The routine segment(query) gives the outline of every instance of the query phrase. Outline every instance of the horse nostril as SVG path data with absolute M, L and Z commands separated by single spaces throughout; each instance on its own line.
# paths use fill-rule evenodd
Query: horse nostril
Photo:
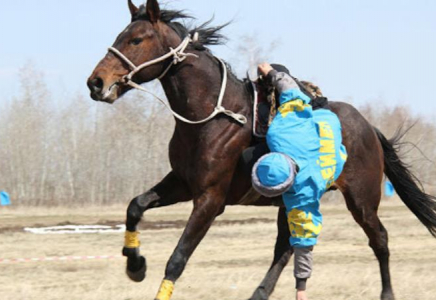
M 97 77 L 91 80 L 90 81 L 88 85 L 92 92 L 98 93 L 102 91 L 104 86 L 104 80 L 99 77 Z

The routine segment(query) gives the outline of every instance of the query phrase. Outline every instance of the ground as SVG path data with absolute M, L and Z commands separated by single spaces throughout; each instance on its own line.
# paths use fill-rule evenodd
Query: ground
M 147 213 L 141 234 L 142 250 L 148 261 L 148 271 L 146 280 L 139 284 L 131 282 L 124 274 L 125 260 L 120 257 L 104 260 L 92 260 L 45 262 L 0 263 L 0 299 L 18 299 L 109 300 L 153 300 L 163 275 L 166 263 L 178 241 L 191 208 L 189 203 Z M 271 262 L 276 233 L 275 223 L 277 208 L 258 208 L 236 207 L 227 209 L 195 252 L 182 277 L 177 283 L 173 300 L 197 299 L 202 300 L 247 300 L 261 281 Z M 0 208 L 0 259 L 43 257 L 119 255 L 123 242 L 123 235 L 119 233 L 70 235 L 36 235 L 23 232 L 22 227 L 72 223 L 77 224 L 110 224 L 123 223 L 125 208 L 121 207 L 106 208 L 64 209 L 21 208 L 11 209 Z M 344 203 L 323 205 L 325 219 L 324 228 L 318 245 L 315 250 L 315 272 L 309 283 L 309 295 L 312 300 L 378 300 L 381 288 L 378 264 L 368 244 L 366 237 L 347 211 Z M 406 299 L 435 300 L 436 291 L 436 241 L 398 199 L 383 202 L 380 215 L 390 235 L 391 267 L 394 288 L 397 300 Z M 283 274 L 271 300 L 293 299 L 294 283 L 291 263 Z

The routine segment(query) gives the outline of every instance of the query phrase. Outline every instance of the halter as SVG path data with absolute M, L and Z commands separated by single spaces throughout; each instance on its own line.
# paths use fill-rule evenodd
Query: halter
M 187 57 L 194 57 L 198 58 L 198 56 L 194 54 L 184 52 L 191 42 L 198 40 L 198 33 L 195 33 L 193 39 L 189 36 L 184 39 L 178 47 L 174 49 L 170 47 L 170 52 L 160 57 L 137 66 L 121 52 L 117 49 L 113 47 L 109 47 L 109 52 L 112 52 L 129 66 L 131 70 L 131 72 L 122 78 L 122 82 L 131 87 L 147 93 L 151 95 L 164 105 L 174 116 L 176 118 L 183 122 L 194 125 L 199 124 L 206 123 L 220 114 L 224 114 L 232 118 L 244 126 L 247 122 L 247 119 L 244 115 L 235 113 L 235 112 L 225 109 L 222 104 L 227 84 L 227 68 L 225 64 L 221 59 L 217 58 L 223 68 L 223 78 L 220 92 L 217 104 L 214 110 L 210 116 L 200 121 L 192 121 L 185 118 L 173 111 L 169 104 L 152 92 L 146 89 L 133 81 L 132 79 L 134 75 L 146 68 L 166 60 L 172 57 L 173 60 L 161 75 L 156 79 L 162 79 L 168 73 L 172 66 L 182 63 Z

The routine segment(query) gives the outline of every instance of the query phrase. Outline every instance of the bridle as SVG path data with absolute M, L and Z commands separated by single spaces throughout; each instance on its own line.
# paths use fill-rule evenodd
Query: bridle
M 189 36 L 184 39 L 178 47 L 174 49 L 170 47 L 170 52 L 162 56 L 137 66 L 121 52 L 117 49 L 113 47 L 109 47 L 108 51 L 113 53 L 120 59 L 128 65 L 131 70 L 132 71 L 121 79 L 121 83 L 125 84 L 135 89 L 138 89 L 151 95 L 159 101 L 179 120 L 189 124 L 199 124 L 206 123 L 220 114 L 224 114 L 232 118 L 244 126 L 248 121 L 245 116 L 226 109 L 222 106 L 222 104 L 227 84 L 227 66 L 221 59 L 216 58 L 220 63 L 223 69 L 223 78 L 220 92 L 217 104 L 211 115 L 204 119 L 199 121 L 192 121 L 185 118 L 173 111 L 169 104 L 152 92 L 146 89 L 132 80 L 133 76 L 144 69 L 148 67 L 164 61 L 172 57 L 173 60 L 160 76 L 155 79 L 160 79 L 164 78 L 172 67 L 184 61 L 188 57 L 193 57 L 198 58 L 198 56 L 194 54 L 185 52 L 190 43 L 198 40 L 198 33 L 195 33 L 193 37 Z

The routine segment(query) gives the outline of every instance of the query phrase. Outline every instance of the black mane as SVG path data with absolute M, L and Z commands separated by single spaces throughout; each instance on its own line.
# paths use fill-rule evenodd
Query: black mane
M 222 29 L 231 24 L 231 21 L 221 25 L 215 26 L 210 26 L 215 17 L 212 17 L 209 21 L 197 26 L 187 25 L 185 21 L 196 19 L 182 10 L 161 10 L 160 21 L 165 23 L 169 26 L 183 39 L 189 35 L 193 37 L 195 33 L 198 33 L 198 40 L 192 43 L 193 48 L 200 51 L 206 50 L 211 55 L 212 55 L 206 46 L 223 45 L 228 41 L 227 37 L 221 33 Z M 146 9 L 146 5 L 141 5 L 137 13 L 132 18 L 132 22 L 141 20 L 146 21 L 150 21 Z M 244 84 L 249 85 L 249 90 L 251 87 L 251 83 L 246 80 L 242 81 L 237 77 L 228 63 L 224 61 L 231 76 L 236 80 Z
M 213 20 L 213 18 L 206 22 L 198 26 L 192 26 L 186 25 L 184 21 L 194 19 L 193 17 L 187 14 L 182 10 L 161 10 L 160 20 L 168 25 L 182 38 L 184 38 L 189 35 L 193 36 L 197 32 L 199 35 L 198 41 L 194 43 L 194 47 L 198 50 L 205 50 L 205 47 L 211 45 L 222 45 L 226 43 L 227 39 L 221 32 L 221 30 L 231 23 L 230 22 L 217 26 L 210 26 Z M 132 22 L 140 20 L 150 21 L 147 14 L 145 5 L 141 5 L 137 13 L 132 18 Z M 177 21 L 179 20 L 183 22 L 183 23 Z

